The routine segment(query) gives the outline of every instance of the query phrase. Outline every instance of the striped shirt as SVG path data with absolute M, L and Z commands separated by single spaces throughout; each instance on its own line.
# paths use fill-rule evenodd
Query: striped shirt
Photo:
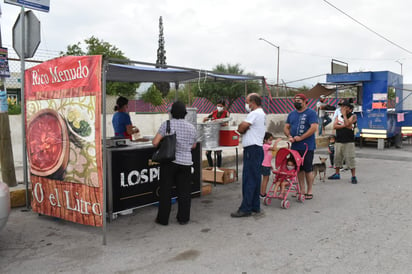
M 196 141 L 197 132 L 195 127 L 190 123 L 183 119 L 170 119 L 170 134 L 176 133 L 176 138 L 177 142 L 176 147 L 176 158 L 173 162 L 177 164 L 184 165 L 192 165 L 193 163 L 192 158 L 191 149 L 193 145 Z M 161 136 L 165 136 L 166 132 L 167 120 L 160 125 L 158 132 Z

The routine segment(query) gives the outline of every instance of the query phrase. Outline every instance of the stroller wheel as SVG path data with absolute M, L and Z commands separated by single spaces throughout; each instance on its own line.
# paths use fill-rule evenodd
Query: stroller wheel
M 266 199 L 265 197 L 263 201 L 264 205 L 270 205 L 271 203 L 271 199 L 266 197 Z
M 304 202 L 305 200 L 305 195 L 303 194 L 301 194 L 297 196 L 297 200 L 301 202 Z
M 281 203 L 281 208 L 286 209 L 288 209 L 290 206 L 290 202 L 287 200 L 282 200 Z
M 284 203 L 284 208 L 287 209 L 290 207 L 290 203 L 289 200 L 285 200 Z

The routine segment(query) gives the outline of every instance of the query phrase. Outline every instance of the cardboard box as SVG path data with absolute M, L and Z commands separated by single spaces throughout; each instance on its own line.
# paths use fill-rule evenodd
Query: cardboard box
M 204 196 L 210 194 L 212 192 L 212 188 L 211 184 L 206 183 L 202 183 L 201 194 L 201 196 Z
M 225 184 L 234 182 L 236 179 L 236 170 L 233 169 L 217 168 L 216 173 L 216 183 L 218 183 Z M 202 180 L 206 182 L 214 182 L 214 169 L 210 167 L 202 169 Z

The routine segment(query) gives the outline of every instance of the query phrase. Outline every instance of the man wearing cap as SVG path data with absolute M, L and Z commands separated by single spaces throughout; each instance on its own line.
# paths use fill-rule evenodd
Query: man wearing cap
M 356 172 L 355 165 L 355 145 L 354 128 L 357 120 L 357 116 L 353 114 L 353 105 L 346 100 L 341 103 L 341 117 L 337 117 L 334 121 L 333 127 L 336 131 L 335 155 L 334 159 L 335 167 L 335 173 L 327 178 L 331 180 L 335 180 L 340 179 L 340 170 L 343 166 L 343 160 L 346 164 L 349 169 L 351 169 L 352 174 L 351 181 L 352 184 L 357 184 Z
M 302 157 L 307 149 L 303 164 L 300 169 L 298 176 L 299 184 L 302 194 L 305 194 L 305 198 L 309 200 L 313 198 L 312 186 L 314 180 L 312 163 L 316 146 L 315 133 L 318 126 L 318 118 L 315 111 L 307 107 L 307 97 L 303 94 L 297 94 L 294 98 L 294 105 L 296 109 L 289 114 L 286 121 L 284 129 L 284 134 L 288 137 L 288 141 L 292 144 L 291 149 L 298 151 Z M 306 178 L 307 190 L 305 186 L 305 180 Z
M 322 135 L 322 131 L 331 121 L 331 120 L 327 114 L 326 116 L 326 112 L 325 109 L 327 105 L 326 101 L 326 97 L 325 95 L 321 95 L 319 101 L 318 101 L 316 106 L 318 115 L 319 133 L 318 133 L 320 137 Z

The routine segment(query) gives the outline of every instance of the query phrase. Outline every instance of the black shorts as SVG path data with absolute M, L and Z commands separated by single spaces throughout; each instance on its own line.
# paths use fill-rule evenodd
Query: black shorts
M 262 166 L 261 169 L 261 174 L 264 176 L 270 176 L 272 169 L 271 167 Z
M 309 172 L 313 171 L 313 165 L 314 151 L 312 150 L 308 150 L 305 156 L 304 160 L 303 165 L 302 165 L 300 170 L 307 172 Z M 297 150 L 300 155 L 303 156 L 305 152 L 305 150 Z

